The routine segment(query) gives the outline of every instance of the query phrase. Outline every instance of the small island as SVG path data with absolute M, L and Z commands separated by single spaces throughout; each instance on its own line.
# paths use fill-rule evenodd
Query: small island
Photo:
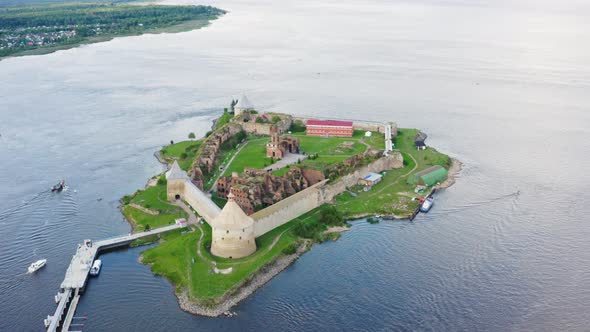
M 157 154 L 158 159 L 168 166 L 168 172 L 151 178 L 146 188 L 122 198 L 121 210 L 136 232 L 187 221 L 189 227 L 138 241 L 135 245 L 158 242 L 156 246 L 142 253 L 140 261 L 149 265 L 155 274 L 163 276 L 175 285 L 175 291 L 182 309 L 195 314 L 210 316 L 230 314 L 230 308 L 251 294 L 292 263 L 316 243 L 338 238 L 341 232 L 348 229 L 347 221 L 366 217 L 372 224 L 382 219 L 412 219 L 418 212 L 421 202 L 436 189 L 451 186 L 461 164 L 425 144 L 426 135 L 418 130 L 398 128 L 395 122 L 376 123 L 298 118 L 288 114 L 258 112 L 246 97 L 242 96 L 228 107 L 202 139 L 195 139 L 197 134 L 189 133 L 189 140 L 164 146 Z
M 182 6 L 156 5 L 144 3 L 116 3 L 86 2 L 84 3 L 66 3 L 0 8 L 0 59 L 11 56 L 37 55 L 51 53 L 58 50 L 72 48 L 84 44 L 101 42 L 110 40 L 115 37 L 138 35 L 149 33 L 176 32 L 187 31 L 200 28 L 209 24 L 209 22 L 224 14 L 223 10 L 209 6 Z

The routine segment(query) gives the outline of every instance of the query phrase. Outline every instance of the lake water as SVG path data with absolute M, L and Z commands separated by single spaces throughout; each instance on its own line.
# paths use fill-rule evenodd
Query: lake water
M 20 57 L 0 62 L 0 331 L 43 331 L 42 319 L 56 309 L 53 300 L 77 243 L 86 238 L 100 239 L 130 231 L 117 208 L 119 198 L 143 186 L 147 178 L 163 170 L 151 154 L 170 140 L 183 140 L 191 130 L 202 136 L 229 101 L 244 91 L 259 110 L 334 117 L 397 121 L 401 127 L 419 127 L 429 134 L 428 144 L 465 162 L 458 184 L 439 194 L 433 211 L 413 221 L 383 222 L 374 226 L 359 220 L 340 240 L 317 246 L 238 307 L 236 318 L 203 318 L 184 313 L 178 307 L 172 286 L 136 261 L 144 247 L 103 254 L 104 272 L 91 282 L 78 307 L 78 316 L 85 316 L 83 331 L 254 330 L 345 330 L 582 331 L 590 328 L 590 199 L 590 143 L 590 3 L 584 0 L 428 0 L 230 1 L 208 2 L 230 12 L 205 29 L 177 34 L 148 35 L 118 39 L 43 56 Z M 29 263 L 47 257 L 48 265 L 33 276 L 23 275 Z M 65 176 L 70 188 L 61 194 L 48 193 L 49 187 Z

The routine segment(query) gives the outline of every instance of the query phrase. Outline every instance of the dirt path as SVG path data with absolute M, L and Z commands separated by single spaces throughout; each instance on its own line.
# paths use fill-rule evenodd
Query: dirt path
M 197 244 L 197 253 L 200 258 L 207 262 L 211 262 L 202 254 L 201 250 L 201 246 L 204 236 L 204 231 L 198 219 L 193 212 L 185 203 L 180 200 L 175 201 L 170 203 L 173 205 L 179 207 L 185 211 L 189 216 L 188 224 L 196 226 L 200 232 L 200 237 Z

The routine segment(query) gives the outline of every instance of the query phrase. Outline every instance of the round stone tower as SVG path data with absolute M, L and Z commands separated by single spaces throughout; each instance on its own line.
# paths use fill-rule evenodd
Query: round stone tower
M 173 164 L 168 172 L 166 172 L 167 186 L 167 199 L 170 201 L 183 198 L 185 186 L 185 182 L 189 180 L 189 178 L 185 171 L 181 169 L 175 160 Z
M 228 194 L 228 201 L 218 216 L 211 222 L 212 230 L 212 236 L 211 253 L 216 256 L 227 258 L 239 258 L 247 256 L 255 252 L 256 248 L 254 233 L 254 221 L 251 217 L 247 216 L 237 203 L 233 200 L 233 193 Z
M 253 105 L 245 95 L 246 94 L 242 94 L 242 95 L 238 100 L 237 104 L 234 107 L 235 116 L 237 116 L 241 115 L 244 111 L 250 111 L 254 110 L 254 106 Z

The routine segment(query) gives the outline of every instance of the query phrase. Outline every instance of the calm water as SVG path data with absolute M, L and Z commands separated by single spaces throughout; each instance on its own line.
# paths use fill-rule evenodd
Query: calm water
M 231 12 L 205 29 L 191 32 L 123 38 L 48 55 L 10 59 L 0 64 L 0 331 L 42 331 L 42 319 L 56 308 L 53 299 L 77 243 L 86 238 L 98 239 L 130 231 L 117 208 L 119 198 L 143 186 L 147 178 L 163 170 L 151 154 L 170 139 L 181 140 L 191 131 L 203 134 L 230 99 L 245 91 L 260 110 L 396 121 L 402 126 L 423 128 L 433 146 L 462 160 L 466 165 L 456 186 L 438 195 L 435 209 L 411 222 L 384 222 L 375 226 L 359 220 L 339 241 L 316 246 L 299 261 L 236 308 L 237 319 L 195 317 L 179 310 L 170 284 L 136 261 L 144 247 L 104 254 L 104 272 L 91 282 L 79 305 L 78 316 L 87 316 L 84 331 L 255 330 L 481 330 L 582 331 L 590 329 L 590 233 L 589 216 L 590 122 L 590 3 L 581 0 L 551 1 L 442 0 L 236 1 L 209 2 Z M 33 277 L 24 275 L 27 265 L 38 258 L 48 258 L 48 265 Z M 48 188 L 64 176 L 71 187 L 60 195 L 48 193 Z

